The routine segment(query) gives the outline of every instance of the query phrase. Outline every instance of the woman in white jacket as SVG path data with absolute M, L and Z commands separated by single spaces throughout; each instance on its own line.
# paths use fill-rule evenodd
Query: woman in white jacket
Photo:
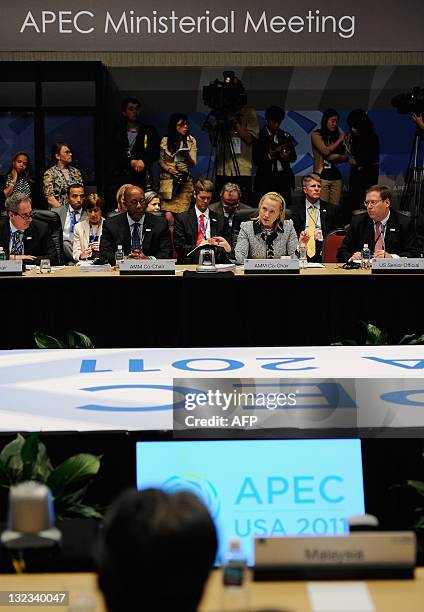
M 105 202 L 103 198 L 94 192 L 87 197 L 84 205 L 87 215 L 86 219 L 76 224 L 74 230 L 73 255 L 74 261 L 87 260 L 94 259 L 98 254 L 103 222 L 102 212 L 105 206 Z

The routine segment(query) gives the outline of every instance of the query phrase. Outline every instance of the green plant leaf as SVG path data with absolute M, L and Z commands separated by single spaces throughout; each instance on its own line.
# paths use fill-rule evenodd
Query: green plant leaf
M 415 489 L 417 493 L 423 496 L 424 496 L 424 482 L 421 481 L 409 480 L 407 482 L 408 487 L 409 486 L 410 486 Z
M 419 345 L 424 344 L 424 335 L 423 335 L 416 337 L 408 342 L 408 344 L 413 345 Z
M 363 322 L 366 328 L 366 345 L 382 345 L 387 343 L 387 334 L 376 326 L 372 324 L 368 324 Z
M 60 340 L 48 335 L 41 332 L 34 332 L 34 340 L 37 348 L 44 349 L 60 349 L 67 348 L 65 344 Z
M 64 494 L 67 489 L 71 491 L 73 487 L 80 486 L 82 482 L 86 481 L 94 477 L 98 472 L 100 468 L 100 457 L 90 454 L 81 453 L 67 459 L 53 470 L 48 479 L 46 484 L 50 487 L 54 496 L 57 497 Z
M 70 506 L 67 510 L 67 515 L 77 515 L 81 516 L 85 518 L 94 518 L 99 519 L 103 518 L 103 514 L 94 507 L 82 504 L 77 504 Z
M 31 433 L 26 439 L 22 447 L 21 452 L 21 456 L 23 464 L 22 477 L 22 481 L 30 480 L 34 480 L 34 469 L 36 462 L 38 454 L 38 450 L 39 438 L 37 433 Z
M 91 339 L 83 333 L 75 331 L 70 331 L 67 335 L 68 340 L 69 348 L 89 348 L 87 349 L 95 348 L 93 343 Z M 74 344 L 71 347 L 71 341 Z
M 0 460 L 7 475 L 9 484 L 15 484 L 21 482 L 22 477 L 23 465 L 21 454 L 22 448 L 25 442 L 25 438 L 21 434 L 17 434 L 16 438 L 6 445 L 2 450 L 0 454 Z

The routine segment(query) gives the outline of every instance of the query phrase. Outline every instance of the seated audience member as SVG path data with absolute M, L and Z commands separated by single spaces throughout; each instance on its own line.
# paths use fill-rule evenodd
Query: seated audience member
M 145 194 L 146 208 L 146 212 L 155 213 L 160 213 L 162 208 L 161 198 L 160 198 L 159 194 L 154 191 L 147 191 Z
M 125 191 L 127 188 L 132 186 L 131 184 L 127 183 L 120 186 L 116 193 L 115 199 L 116 197 L 117 206 L 114 210 L 109 212 L 107 216 L 112 217 L 122 212 L 126 212 L 126 209 L 124 201 L 124 197 Z
M 228 223 L 230 237 L 229 242 L 233 250 L 236 244 L 241 222 L 243 219 L 245 220 L 256 215 L 257 211 L 240 201 L 241 195 L 241 191 L 238 185 L 234 183 L 225 183 L 221 190 L 220 197 L 220 201 L 211 204 L 209 210 L 217 213 L 225 217 Z M 245 217 L 239 214 L 235 215 L 240 211 L 244 211 Z
M 63 232 L 63 243 L 65 259 L 66 262 L 74 262 L 73 251 L 73 246 L 75 230 L 75 225 L 87 218 L 87 214 L 83 208 L 85 200 L 85 194 L 84 187 L 80 184 L 72 184 L 67 189 L 67 204 L 54 210 L 59 216 L 61 220 Z
M 199 498 L 188 492 L 167 493 L 157 489 L 147 489 L 140 492 L 130 490 L 120 496 L 106 515 L 100 541 L 98 564 L 98 578 L 99 586 L 104 595 L 108 612 L 115 612 L 143 610 L 148 611 L 162 611 L 195 612 L 200 602 L 206 581 L 214 563 L 217 551 L 217 537 L 215 527 L 207 509 Z
M 228 226 L 226 219 L 221 215 L 210 211 L 209 206 L 213 197 L 214 187 L 213 182 L 207 179 L 198 179 L 194 186 L 195 206 L 188 211 L 175 216 L 174 227 L 174 245 L 178 255 L 178 263 L 196 263 L 198 259 L 198 253 L 188 256 L 190 252 L 198 246 L 205 244 L 213 244 L 220 247 L 217 251 L 217 257 L 218 263 L 228 261 L 225 253 L 231 253 L 231 248 L 227 240 Z
M 419 249 L 412 219 L 391 209 L 391 201 L 392 197 L 389 188 L 383 185 L 374 185 L 367 189 L 364 203 L 367 210 L 366 214 L 353 215 L 349 228 L 342 244 L 338 251 L 337 256 L 338 261 L 343 262 L 350 260 L 360 260 L 362 247 L 367 243 L 374 258 L 411 257 L 419 257 Z
M 9 197 L 14 193 L 23 193 L 29 197 L 37 208 L 38 202 L 38 190 L 36 189 L 36 185 L 32 177 L 31 163 L 30 158 L 28 153 L 22 151 L 15 154 L 11 161 L 11 165 L 6 175 L 2 177 L 2 192 L 1 196 L 2 208 L 4 203 L 5 198 Z
M 74 261 L 94 259 L 98 256 L 99 251 L 100 239 L 102 231 L 103 219 L 102 214 L 105 207 L 105 202 L 103 198 L 96 193 L 92 193 L 87 198 L 83 207 L 88 217 L 75 225 L 74 233 L 73 252 Z
M 193 182 L 189 172 L 196 165 L 197 157 L 197 143 L 195 138 L 189 134 L 189 125 L 187 116 L 182 113 L 173 113 L 169 119 L 167 135 L 161 140 L 159 164 L 161 168 L 160 183 L 160 193 L 163 200 L 163 209 L 173 213 L 178 213 L 187 211 L 190 205 L 193 189 Z
M 31 200 L 25 193 L 14 193 L 6 199 L 5 205 L 7 213 L 7 217 L 0 217 L 0 244 L 3 248 L 7 258 L 14 259 L 21 259 L 28 264 L 37 264 L 39 259 L 45 258 L 49 258 L 53 266 L 58 264 L 56 248 L 50 235 L 50 231 L 47 224 L 43 222 L 32 218 L 32 207 Z
M 253 156 L 256 165 L 255 190 L 260 198 L 265 192 L 274 191 L 280 193 L 284 197 L 287 207 L 291 208 L 291 194 L 295 184 L 295 179 L 290 164 L 295 162 L 297 158 L 293 135 L 280 129 L 280 125 L 286 115 L 283 108 L 276 106 L 271 106 L 265 112 L 266 125 L 260 130 L 258 140 L 254 143 Z
M 339 208 L 331 204 L 320 199 L 321 189 L 321 178 L 317 175 L 308 175 L 303 177 L 302 181 L 305 197 L 301 203 L 292 209 L 292 219 L 301 244 L 307 246 L 307 256 L 309 261 L 318 262 L 322 261 L 322 250 L 323 240 L 328 233 L 339 227 Z
M 83 185 L 83 181 L 81 173 L 79 169 L 71 165 L 72 159 L 72 152 L 66 143 L 57 143 L 53 146 L 49 161 L 49 167 L 44 174 L 44 178 L 43 182 L 44 188 L 44 194 L 50 209 L 54 209 L 67 205 L 68 187 L 75 184 Z
M 285 220 L 285 202 L 282 196 L 276 192 L 268 192 L 261 198 L 258 208 L 258 215 L 255 219 L 241 223 L 240 230 L 235 250 L 236 261 L 242 264 L 246 258 L 263 259 L 277 259 L 283 256 L 293 256 L 298 248 L 298 241 L 292 220 Z
M 172 252 L 172 246 L 168 224 L 166 220 L 146 211 L 146 203 L 144 191 L 141 187 L 131 186 L 125 190 L 124 201 L 127 211 L 110 218 L 104 222 L 100 244 L 100 258 L 113 265 L 115 261 L 115 255 L 118 245 L 122 245 L 125 256 L 134 259 L 164 259 L 171 258 Z

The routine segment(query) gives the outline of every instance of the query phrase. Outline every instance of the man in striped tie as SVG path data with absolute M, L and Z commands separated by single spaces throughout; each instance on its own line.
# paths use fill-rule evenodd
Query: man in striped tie
M 20 259 L 29 264 L 37 264 L 38 260 L 48 257 L 53 265 L 58 263 L 57 252 L 52 239 L 48 225 L 43 222 L 33 218 L 32 204 L 30 198 L 25 194 L 21 192 L 14 192 L 10 197 L 6 199 L 5 205 L 8 216 L 0 218 L 0 246 L 2 246 L 8 259 Z

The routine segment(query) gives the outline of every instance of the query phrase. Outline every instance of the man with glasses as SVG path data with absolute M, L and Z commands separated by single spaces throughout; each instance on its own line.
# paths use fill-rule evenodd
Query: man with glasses
M 339 262 L 356 261 L 361 260 L 361 250 L 366 243 L 375 258 L 420 257 L 420 252 L 411 217 L 407 216 L 404 213 L 390 209 L 392 197 L 389 188 L 383 185 L 375 185 L 367 188 L 364 205 L 366 209 L 366 213 L 353 216 L 349 229 L 337 254 L 337 258 Z
M 194 186 L 195 207 L 186 212 L 176 215 L 174 223 L 174 243 L 179 263 L 193 264 L 198 262 L 198 253 L 189 256 L 188 254 L 197 247 L 206 244 L 212 244 L 222 248 L 217 249 L 217 263 L 225 263 L 229 261 L 224 253 L 231 253 L 231 248 L 228 242 L 228 223 L 224 216 L 209 210 L 214 190 L 214 183 L 208 179 L 198 179 Z
M 220 201 L 211 204 L 209 210 L 224 216 L 228 223 L 230 238 L 229 242 L 233 250 L 237 242 L 237 239 L 240 229 L 241 222 L 252 218 L 257 215 L 257 209 L 254 209 L 240 201 L 241 195 L 240 187 L 235 183 L 228 182 L 223 185 L 220 195 Z
M 103 229 L 100 244 L 99 256 L 100 260 L 106 261 L 113 265 L 115 264 L 115 253 L 121 244 L 125 256 L 132 259 L 167 259 L 172 257 L 172 246 L 168 224 L 165 219 L 146 212 L 146 205 L 144 189 L 132 185 L 125 190 L 124 201 L 127 211 L 106 219 L 103 224 Z
M 28 264 L 38 264 L 40 259 L 49 258 L 53 265 L 58 264 L 56 250 L 47 224 L 43 222 L 33 218 L 31 199 L 25 194 L 21 192 L 16 192 L 6 199 L 5 205 L 8 217 L 0 217 L 0 243 L 8 259 L 19 259 Z

